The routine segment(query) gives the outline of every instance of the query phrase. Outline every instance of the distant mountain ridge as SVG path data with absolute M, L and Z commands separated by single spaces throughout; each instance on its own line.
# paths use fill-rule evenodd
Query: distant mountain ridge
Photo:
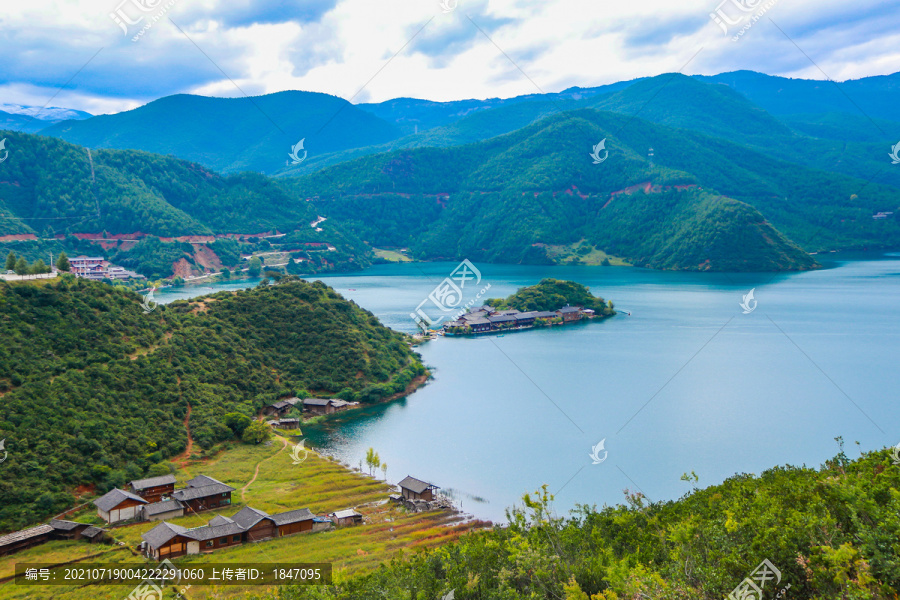
M 293 146 L 304 140 L 304 149 L 311 153 L 322 153 L 382 143 L 399 137 L 399 129 L 338 97 L 312 92 L 287 91 L 258 97 L 216 98 L 183 94 L 165 97 L 138 108 L 113 115 L 102 115 L 83 121 L 66 121 L 44 129 L 40 133 L 92 148 L 138 149 L 159 154 L 171 154 L 225 174 L 247 171 L 270 173 L 285 167 Z

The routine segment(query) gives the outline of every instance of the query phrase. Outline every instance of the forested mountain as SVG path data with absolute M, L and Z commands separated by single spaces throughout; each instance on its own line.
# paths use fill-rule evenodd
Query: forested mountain
M 400 137 L 399 129 L 340 98 L 313 92 L 288 91 L 250 98 L 215 98 L 181 94 L 163 98 L 127 112 L 97 116 L 84 121 L 65 121 L 40 132 L 91 148 L 139 149 L 160 154 L 171 154 L 225 174 L 243 171 L 274 172 L 284 166 L 294 145 L 304 138 L 304 149 L 313 155 L 382 143 Z
M 144 475 L 150 466 L 183 452 L 187 442 L 185 420 L 190 406 L 190 429 L 194 442 L 205 450 L 233 437 L 224 415 L 236 411 L 254 418 L 263 405 L 285 396 L 314 392 L 367 402 L 401 391 L 424 369 L 400 335 L 380 325 L 376 318 L 322 284 L 291 280 L 234 293 L 225 292 L 159 307 L 145 315 L 141 296 L 98 283 L 67 277 L 50 283 L 0 283 L 0 374 L 0 439 L 5 439 L 7 455 L 0 480 L 0 531 L 12 529 L 59 512 L 73 504 L 71 492 L 76 485 L 95 485 L 101 491 Z
M 900 242 L 900 230 L 895 220 L 874 220 L 871 215 L 900 206 L 900 193 L 896 189 L 779 161 L 724 139 L 662 126 L 614 113 L 580 110 L 552 116 L 504 136 L 465 146 L 405 150 L 360 158 L 293 181 L 282 180 L 299 198 L 313 198 L 318 211 L 345 223 L 371 244 L 409 246 L 420 258 L 468 258 L 500 262 L 551 262 L 544 246 L 576 243 L 583 239 L 596 248 L 643 265 L 665 268 L 739 269 L 806 268 L 813 262 L 771 226 L 810 250 L 850 245 L 891 246 Z M 589 155 L 592 146 L 604 138 L 608 159 L 596 166 Z M 655 148 L 652 163 L 647 155 L 649 147 Z M 404 229 L 391 226 L 401 221 Z
M 448 125 L 468 116 L 491 111 L 495 109 L 537 102 L 564 102 L 568 100 L 579 100 L 613 92 L 623 89 L 639 80 L 619 82 L 602 86 L 588 88 L 572 87 L 557 93 L 531 94 L 504 99 L 494 98 L 479 100 L 475 99 L 441 102 L 409 98 L 398 98 L 375 104 L 359 104 L 358 107 L 400 127 L 404 134 L 414 133 L 416 126 L 419 131 Z
M 4 131 L 8 157 L 0 166 L 0 235 L 31 234 L 41 238 L 30 242 L 9 242 L 0 244 L 0 252 L 14 251 L 32 260 L 65 250 L 101 254 L 153 278 L 173 275 L 173 263 L 183 258 L 192 262 L 194 253 L 206 250 L 188 243 L 162 242 L 144 237 L 210 236 L 229 234 L 258 234 L 277 231 L 290 234 L 269 243 L 286 243 L 285 250 L 302 250 L 304 244 L 330 244 L 337 250 L 329 253 L 328 262 L 333 265 L 367 266 L 370 252 L 357 238 L 340 230 L 336 223 L 321 223 L 317 230 L 309 225 L 318 218 L 310 204 L 293 199 L 265 176 L 248 172 L 224 177 L 194 163 L 140 151 L 122 150 L 90 150 L 54 138 Z M 114 246 L 95 247 L 92 252 L 70 234 L 110 234 Z M 207 246 L 223 267 L 234 268 L 239 262 L 239 249 L 235 246 L 231 252 L 223 253 L 220 247 Z M 332 267 L 320 263 L 311 269 Z M 243 252 L 258 248 L 241 246 Z
M 743 70 L 710 76 L 694 76 L 697 80 L 726 85 L 739 92 L 755 104 L 775 115 L 845 113 L 855 115 L 863 114 L 874 119 L 893 120 L 897 118 L 897 95 L 900 91 L 900 73 L 868 77 L 836 83 L 830 81 L 797 79 L 774 76 L 752 71 Z

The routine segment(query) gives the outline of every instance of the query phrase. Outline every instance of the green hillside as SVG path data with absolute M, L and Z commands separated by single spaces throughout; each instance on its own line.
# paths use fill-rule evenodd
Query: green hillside
M 465 257 L 496 262 L 550 263 L 541 245 L 574 243 L 583 238 L 608 254 L 654 268 L 767 270 L 809 268 L 815 264 L 794 243 L 812 251 L 840 247 L 892 247 L 900 243 L 900 226 L 895 219 L 874 220 L 871 215 L 900 206 L 900 190 L 785 162 L 723 139 L 659 125 L 614 113 L 580 110 L 552 116 L 510 133 L 466 146 L 412 149 L 363 157 L 296 180 L 279 180 L 299 198 L 311 199 L 319 212 L 349 226 L 363 239 L 377 246 L 409 246 L 417 257 L 428 259 Z M 605 137 L 609 158 L 595 166 L 588 155 L 593 144 Z M 647 154 L 651 145 L 655 153 L 652 165 Z M 403 222 L 400 229 L 389 224 Z
M 31 260 L 66 251 L 71 256 L 82 253 L 101 255 L 152 278 L 172 276 L 173 263 L 182 259 L 195 266 L 208 249 L 224 268 L 240 267 L 240 253 L 283 249 L 307 260 L 304 272 L 361 268 L 370 264 L 371 252 L 363 243 L 331 222 L 321 223 L 319 232 L 309 226 L 318 216 L 308 203 L 295 201 L 264 175 L 247 172 L 225 177 L 181 159 L 132 150 L 90 150 L 53 138 L 4 131 L 9 158 L 0 165 L 0 235 L 33 234 L 40 239 L 0 243 L 0 251 L 5 256 L 10 250 Z M 223 253 L 224 240 L 205 245 L 154 241 L 144 236 L 164 237 L 235 234 L 254 235 L 277 231 L 289 235 L 267 241 L 252 240 Z M 81 242 L 68 234 L 106 234 L 140 240 L 136 247 L 118 242 L 107 249 Z M 306 252 L 305 244 L 330 244 L 336 249 L 325 258 Z
M 900 475 L 887 450 L 866 453 L 860 458 L 850 461 L 843 451 L 818 469 L 803 467 L 775 467 L 757 476 L 741 474 L 704 489 L 695 489 L 677 501 L 651 502 L 641 492 L 625 490 L 625 504 L 613 507 L 580 506 L 569 518 L 556 515 L 547 488 L 525 496 L 523 504 L 509 511 L 509 526 L 469 535 L 432 551 L 408 554 L 374 572 L 342 579 L 330 587 L 297 586 L 261 596 L 268 600 L 419 598 L 447 598 L 450 593 L 457 600 L 503 599 L 556 600 L 624 600 L 641 599 L 716 600 L 728 597 L 768 559 L 762 591 L 733 597 L 753 598 L 852 599 L 886 600 L 896 598 L 900 587 L 900 549 L 896 541 L 900 526 Z M 753 585 L 761 583 L 757 573 Z
M 275 285 L 176 302 L 144 313 L 141 296 L 101 284 L 68 278 L 50 283 L 0 283 L 0 328 L 5 343 L 0 347 L 0 439 L 5 439 L 9 458 L 3 463 L 0 481 L 0 530 L 10 530 L 54 514 L 73 504 L 72 489 L 77 485 L 95 485 L 101 491 L 146 474 L 149 467 L 183 451 L 187 445 L 186 416 L 194 443 L 207 450 L 233 436 L 224 415 L 235 411 L 254 417 L 264 404 L 284 396 L 314 392 L 368 402 L 403 390 L 424 369 L 401 335 L 381 326 L 376 318 L 322 284 L 291 280 Z
M 127 112 L 98 116 L 82 121 L 66 121 L 44 129 L 41 133 L 93 148 L 139 149 L 160 154 L 171 154 L 225 174 L 249 170 L 270 173 L 284 166 L 292 147 L 304 138 L 309 156 L 386 142 L 400 136 L 398 128 L 334 96 L 311 92 L 287 91 L 250 98 L 214 98 L 181 94 L 163 98 Z
M 607 316 L 615 314 L 611 302 L 607 303 L 603 298 L 594 296 L 586 286 L 573 281 L 567 281 L 549 278 L 541 280 L 538 284 L 521 288 L 511 295 L 503 299 L 497 298 L 485 300 L 486 304 L 498 310 L 516 309 L 523 312 L 532 311 L 555 311 L 566 306 L 577 306 L 594 310 L 598 316 Z

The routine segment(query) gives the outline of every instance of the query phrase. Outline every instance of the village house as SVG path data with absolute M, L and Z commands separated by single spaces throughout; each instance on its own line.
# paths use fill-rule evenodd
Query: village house
M 308 398 L 303 400 L 303 404 L 304 410 L 314 415 L 331 414 L 349 407 L 352 403 L 339 399 L 328 399 Z
M 173 493 L 176 480 L 175 475 L 170 474 L 161 476 L 145 479 L 131 481 L 128 485 L 129 491 L 151 502 L 158 502 L 163 496 L 167 496 Z
M 282 418 L 275 422 L 275 427 L 288 430 L 293 429 L 299 429 L 300 425 L 300 419 L 296 418 Z
M 226 547 L 299 533 L 324 530 L 332 525 L 330 520 L 318 518 L 307 508 L 293 510 L 272 515 L 251 507 L 244 507 L 230 518 L 218 515 L 209 521 L 207 525 L 189 529 L 164 521 L 142 535 L 143 542 L 142 547 L 145 556 L 159 560 L 186 555 L 210 552 Z
M 136 518 L 140 516 L 140 509 L 142 505 L 148 504 L 148 501 L 130 492 L 116 488 L 110 491 L 92 502 L 97 508 L 98 516 L 109 524 Z
M 183 505 L 185 512 L 199 512 L 231 505 L 231 493 L 236 489 L 205 475 L 198 475 L 187 482 L 187 487 L 173 492 L 171 497 Z
M 562 317 L 564 323 L 579 320 L 582 318 L 582 307 L 577 307 L 566 306 L 556 311 L 560 317 Z
M 337 511 L 328 515 L 334 522 L 338 526 L 349 526 L 363 523 L 363 516 L 355 510 L 349 509 L 344 509 L 346 510 Z
M 92 542 L 103 537 L 95 534 L 85 535 L 91 530 L 96 530 L 102 534 L 103 530 L 87 524 L 64 520 L 54 519 L 48 523 L 0 536 L 0 556 L 6 555 L 39 545 L 52 540 L 66 540 L 87 539 Z
M 434 490 L 439 489 L 438 486 L 419 480 L 410 476 L 406 476 L 399 484 L 401 491 L 402 498 L 406 500 L 417 500 L 434 501 Z
M 158 502 L 142 506 L 141 513 L 142 520 L 147 521 L 163 520 L 167 519 L 180 517 L 184 515 L 184 505 L 177 500 L 172 499 Z
M 263 414 L 267 416 L 278 416 L 282 417 L 286 416 L 295 405 L 301 402 L 299 398 L 294 397 L 281 400 L 267 406 L 263 410 Z

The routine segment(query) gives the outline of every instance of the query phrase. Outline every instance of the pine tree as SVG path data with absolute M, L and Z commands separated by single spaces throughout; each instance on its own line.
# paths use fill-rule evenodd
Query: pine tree
M 14 268 L 15 273 L 19 275 L 25 275 L 29 273 L 29 265 L 27 261 L 21 256 L 15 263 Z
M 62 252 L 59 256 L 56 262 L 56 266 L 58 270 L 68 272 L 71 268 L 69 261 L 65 252 Z

